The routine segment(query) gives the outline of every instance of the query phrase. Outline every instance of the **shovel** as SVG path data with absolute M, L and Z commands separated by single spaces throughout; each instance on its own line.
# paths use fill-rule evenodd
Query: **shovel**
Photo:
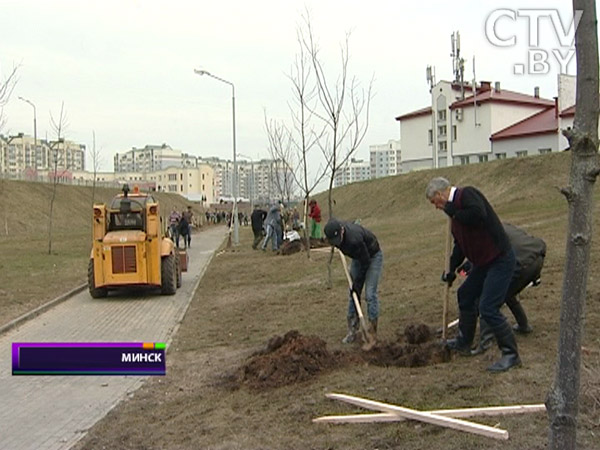
M 359 319 L 360 327 L 362 336 L 365 343 L 362 347 L 363 350 L 368 351 L 372 349 L 376 343 L 375 339 L 371 335 L 368 331 L 368 329 L 360 306 L 360 302 L 356 293 L 352 290 L 352 296 L 354 303 Z M 339 252 L 347 279 L 349 284 L 350 290 L 352 287 L 352 280 L 347 266 L 347 262 L 345 256 L 340 250 Z

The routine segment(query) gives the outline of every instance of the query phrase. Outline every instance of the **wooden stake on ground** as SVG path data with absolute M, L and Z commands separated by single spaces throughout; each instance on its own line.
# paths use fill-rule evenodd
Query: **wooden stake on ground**
M 521 414 L 540 412 L 545 412 L 546 408 L 544 404 L 534 404 L 532 405 L 524 405 L 504 406 L 473 408 L 432 410 L 423 412 L 447 417 L 462 418 L 484 416 L 495 416 Z M 361 423 L 394 422 L 399 422 L 407 420 L 407 419 L 397 414 L 391 413 L 365 413 L 367 414 L 339 415 L 325 416 L 313 419 L 314 423 Z
M 442 339 L 444 342 L 447 340 L 448 318 L 449 295 L 450 293 L 450 285 L 446 283 L 443 300 L 443 308 L 442 331 Z M 445 274 L 449 273 L 450 269 L 451 236 L 451 220 L 452 219 L 448 218 L 448 222 L 446 239 L 445 260 Z
M 352 296 L 354 303 L 359 319 L 361 330 L 364 336 L 365 343 L 363 349 L 367 351 L 372 349 L 375 344 L 375 340 L 368 331 L 366 323 L 360 306 L 360 302 L 355 292 L 352 292 Z M 349 284 L 350 289 L 352 289 L 352 280 L 348 269 L 347 262 L 343 253 L 338 250 L 341 258 L 345 274 Z
M 441 426 L 484 436 L 501 440 L 507 440 L 509 436 L 507 431 L 500 429 L 463 420 L 430 413 L 431 412 L 423 412 L 407 408 L 343 394 L 330 393 L 325 395 L 329 398 L 339 400 L 359 406 L 387 413 L 392 413 L 405 418 Z

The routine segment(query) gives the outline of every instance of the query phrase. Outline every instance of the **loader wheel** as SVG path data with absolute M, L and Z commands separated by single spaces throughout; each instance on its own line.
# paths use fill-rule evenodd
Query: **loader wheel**
M 88 287 L 90 294 L 93 298 L 103 298 L 107 296 L 108 292 L 107 288 L 95 288 L 94 270 L 94 266 L 93 259 L 90 259 L 88 266 Z
M 164 295 L 173 295 L 176 293 L 177 285 L 177 271 L 175 255 L 171 254 L 167 256 L 162 258 L 161 263 L 161 293 Z

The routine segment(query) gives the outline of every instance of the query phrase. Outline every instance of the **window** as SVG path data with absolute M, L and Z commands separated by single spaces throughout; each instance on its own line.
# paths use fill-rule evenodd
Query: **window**
M 445 152 L 447 149 L 447 142 L 445 141 L 440 141 L 438 145 L 440 153 L 441 152 Z
M 469 163 L 469 156 L 461 156 L 460 159 L 460 164 L 463 165 L 468 165 Z
M 478 159 L 480 163 L 483 162 L 487 162 L 488 160 L 488 155 L 478 155 Z
M 438 136 L 446 136 L 447 132 L 447 128 L 446 125 L 442 125 L 444 126 L 438 126 Z
M 202 180 L 206 179 L 205 178 L 205 174 L 203 172 L 202 176 Z
M 501 159 L 506 159 L 506 153 L 499 153 L 497 154 L 496 155 L 496 159 L 500 160 Z
M 443 121 L 447 120 L 446 119 L 446 111 L 445 109 L 443 110 L 439 110 L 438 113 L 438 120 Z
M 544 149 L 539 149 L 539 153 L 540 155 L 543 154 L 547 154 L 552 152 L 551 148 L 542 148 Z
M 180 176 L 180 180 L 183 180 L 183 175 L 181 172 Z
M 177 179 L 177 175 L 175 174 L 169 174 L 168 176 L 168 180 L 171 181 L 176 181 Z
M 458 126 L 454 125 L 452 127 L 452 135 L 451 137 L 453 141 L 456 141 L 457 139 L 457 127 Z
M 184 185 L 182 185 L 184 184 L 180 185 L 180 191 L 183 192 L 184 190 Z
M 428 144 L 431 145 L 432 145 L 433 141 L 433 136 L 432 129 L 429 129 L 428 132 Z
M 528 153 L 527 150 L 522 150 L 524 151 L 517 151 L 516 154 L 517 157 L 523 157 L 527 156 Z

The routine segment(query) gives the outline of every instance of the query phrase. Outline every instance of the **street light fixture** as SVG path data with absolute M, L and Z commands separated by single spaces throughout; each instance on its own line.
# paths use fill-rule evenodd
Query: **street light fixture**
M 33 107 L 34 115 L 34 155 L 36 162 L 36 170 L 37 168 L 37 134 L 36 113 L 36 107 L 34 103 L 20 96 L 18 98 L 23 101 L 27 103 Z
M 200 76 L 206 75 L 231 86 L 232 90 L 232 103 L 233 125 L 233 167 L 232 188 L 234 200 L 232 216 L 234 227 L 234 235 L 233 239 L 234 245 L 239 245 L 239 224 L 237 208 L 238 187 L 237 178 L 236 144 L 235 119 L 235 88 L 233 83 L 210 73 L 204 70 L 194 69 L 194 73 Z

